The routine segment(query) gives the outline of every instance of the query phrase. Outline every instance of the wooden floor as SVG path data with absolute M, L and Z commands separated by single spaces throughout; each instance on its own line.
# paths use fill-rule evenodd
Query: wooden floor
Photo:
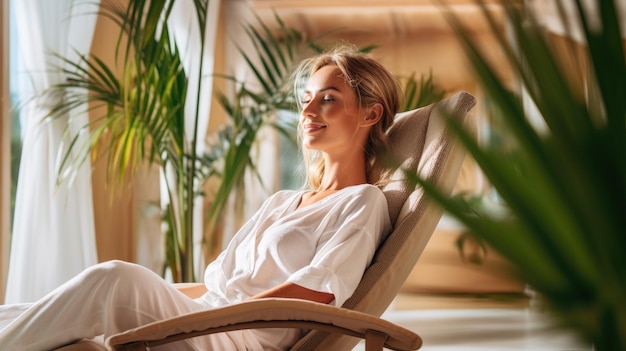
M 392 305 L 382 317 L 413 331 L 420 335 L 424 343 L 421 351 L 508 351 L 529 350 L 536 351 L 591 351 L 592 347 L 577 340 L 571 333 L 557 329 L 551 321 L 550 317 L 536 300 L 519 295 L 405 295 L 398 296 Z M 353 351 L 364 351 L 364 344 L 360 343 Z

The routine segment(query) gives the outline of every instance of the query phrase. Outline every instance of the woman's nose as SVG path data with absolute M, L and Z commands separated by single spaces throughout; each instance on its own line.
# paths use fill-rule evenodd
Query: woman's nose
M 315 109 L 313 105 L 314 105 L 313 102 L 309 102 L 305 104 L 304 103 L 301 113 L 302 117 L 316 117 L 317 115 L 317 109 Z

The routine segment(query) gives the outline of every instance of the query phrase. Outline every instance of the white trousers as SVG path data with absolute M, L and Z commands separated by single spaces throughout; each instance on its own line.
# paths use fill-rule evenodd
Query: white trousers
M 118 261 L 110 261 L 90 267 L 43 298 L 36 303 L 0 306 L 0 350 L 5 351 L 36 351 L 51 350 L 85 338 L 93 338 L 104 334 L 104 338 L 116 333 L 152 322 L 208 308 L 184 295 L 156 274 L 144 267 L 134 264 Z M 152 350 L 262 350 L 257 340 L 248 333 L 237 331 L 233 332 L 208 335 L 164 345 Z

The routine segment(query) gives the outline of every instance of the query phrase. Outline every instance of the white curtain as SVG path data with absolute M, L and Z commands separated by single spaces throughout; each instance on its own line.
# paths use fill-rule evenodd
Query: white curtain
M 24 100 L 30 97 L 19 97 L 25 101 L 30 101 L 20 110 L 25 131 L 14 218 L 6 298 L 6 303 L 30 302 L 38 299 L 85 268 L 97 262 L 90 171 L 89 161 L 85 163 L 71 184 L 64 183 L 57 185 L 56 178 L 59 151 L 68 143 L 67 128 L 73 133 L 88 121 L 86 114 L 65 116 L 50 123 L 41 123 L 47 112 L 62 96 Z M 59 61 L 53 53 L 76 60 L 76 51 L 84 53 L 89 51 L 96 21 L 95 12 L 98 1 L 85 2 L 66 0 L 19 0 L 14 2 L 20 49 L 35 96 L 53 84 L 62 82 L 63 77 L 58 71 Z

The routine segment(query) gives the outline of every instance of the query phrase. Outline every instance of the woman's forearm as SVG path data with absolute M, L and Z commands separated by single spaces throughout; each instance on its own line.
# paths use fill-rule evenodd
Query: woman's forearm
M 272 297 L 283 298 L 295 298 L 308 300 L 316 302 L 328 304 L 334 300 L 334 295 L 330 293 L 322 292 L 317 291 L 305 288 L 296 284 L 287 282 L 265 291 L 252 297 L 253 298 L 268 298 Z

